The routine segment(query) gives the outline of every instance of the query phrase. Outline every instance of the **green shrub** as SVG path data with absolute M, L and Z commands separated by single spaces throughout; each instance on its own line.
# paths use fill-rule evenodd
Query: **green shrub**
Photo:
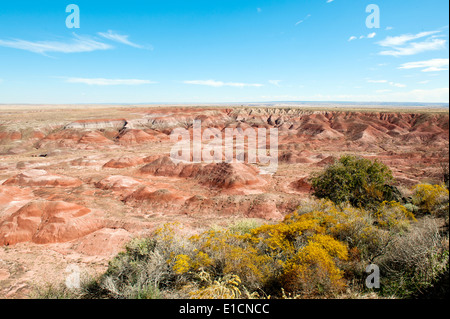
M 330 200 L 337 204 L 348 202 L 355 207 L 373 208 L 383 201 L 401 200 L 401 196 L 398 190 L 392 185 L 393 179 L 391 170 L 385 165 L 377 160 L 373 161 L 359 157 L 347 155 L 342 157 L 336 162 L 327 167 L 324 171 L 312 177 L 311 182 L 314 195 L 319 198 L 325 198 Z

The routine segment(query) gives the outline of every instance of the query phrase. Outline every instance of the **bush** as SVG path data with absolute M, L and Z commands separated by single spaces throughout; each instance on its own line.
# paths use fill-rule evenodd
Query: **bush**
M 88 281 L 77 291 L 70 291 L 63 287 L 41 289 L 40 296 L 47 298 L 130 298 L 134 299 L 151 298 L 257 298 L 263 297 L 284 298 L 325 298 L 349 295 L 363 296 L 367 291 L 364 287 L 367 265 L 374 263 L 381 267 L 382 296 L 410 297 L 422 294 L 442 282 L 448 267 L 448 237 L 439 230 L 442 220 L 431 215 L 417 221 L 410 209 L 394 201 L 383 201 L 370 210 L 354 207 L 348 203 L 337 205 L 326 199 L 303 202 L 296 211 L 286 216 L 283 221 L 276 223 L 260 224 L 254 220 L 243 220 L 232 224 L 227 228 L 215 228 L 190 237 L 184 235 L 180 225 L 168 224 L 155 231 L 151 238 L 140 238 L 132 240 L 109 264 L 107 271 L 99 277 Z M 434 196 L 419 196 L 427 187 L 416 187 L 418 197 L 429 203 Z M 436 204 L 429 206 L 432 212 L 436 210 Z
M 449 256 L 448 245 L 448 237 L 443 237 L 439 230 L 439 225 L 434 218 L 425 217 L 411 227 L 410 231 L 399 237 L 387 248 L 386 253 L 377 260 L 382 275 L 381 282 L 382 294 L 395 295 L 402 298 L 415 296 L 420 294 L 424 291 L 431 288 L 433 284 L 448 271 L 448 261 Z
M 444 217 L 448 222 L 449 206 L 449 192 L 447 188 L 443 185 L 418 184 L 413 189 L 412 201 L 414 205 L 418 206 L 420 212 L 424 214 L 430 214 L 436 217 Z
M 373 208 L 383 201 L 401 200 L 401 196 L 398 190 L 392 185 L 393 179 L 392 173 L 388 167 L 377 160 L 373 161 L 359 157 L 347 155 L 342 157 L 336 162 L 327 167 L 324 171 L 312 177 L 311 182 L 314 195 L 319 198 L 325 198 L 330 200 L 337 204 L 348 202 L 355 207 Z

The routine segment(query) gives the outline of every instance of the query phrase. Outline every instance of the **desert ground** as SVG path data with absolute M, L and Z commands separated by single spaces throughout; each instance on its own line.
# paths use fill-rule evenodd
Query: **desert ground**
M 28 298 L 35 286 L 64 280 L 69 265 L 76 265 L 84 272 L 94 274 L 105 270 L 110 259 L 133 237 L 147 236 L 164 223 L 177 221 L 183 224 L 188 232 L 196 233 L 214 225 L 225 225 L 236 219 L 251 218 L 266 220 L 279 220 L 298 206 L 301 199 L 310 196 L 308 177 L 344 154 L 354 154 L 382 161 L 392 169 L 398 187 L 407 192 L 408 188 L 420 182 L 439 183 L 441 164 L 449 161 L 449 109 L 403 108 L 366 108 L 270 106 L 134 106 L 68 105 L 62 106 L 0 105 L 0 298 Z M 184 128 L 191 132 L 193 120 L 202 120 L 202 128 L 215 128 L 222 132 L 227 128 L 278 128 L 278 168 L 274 174 L 264 174 L 264 163 L 173 163 L 169 156 L 174 143 L 169 136 L 176 127 Z

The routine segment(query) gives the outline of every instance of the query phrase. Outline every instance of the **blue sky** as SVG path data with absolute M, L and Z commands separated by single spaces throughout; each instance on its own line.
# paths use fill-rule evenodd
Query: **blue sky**
M 416 1 L 368 0 L 269 0 L 149 1 L 30 1 L 0 1 L 0 103 L 202 103 L 227 102 L 304 101 L 434 102 L 449 102 L 449 31 L 448 0 Z M 66 28 L 66 6 L 73 3 L 80 8 L 80 28 Z M 368 28 L 366 6 L 376 4 L 380 10 L 380 28 Z

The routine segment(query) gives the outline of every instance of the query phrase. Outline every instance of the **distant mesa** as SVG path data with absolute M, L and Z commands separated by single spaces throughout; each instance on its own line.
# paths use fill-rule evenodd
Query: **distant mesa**
M 64 130 L 71 129 L 103 129 L 107 128 L 122 129 L 127 125 L 127 121 L 124 119 L 91 119 L 89 120 L 81 120 L 75 121 L 64 126 L 63 128 Z

